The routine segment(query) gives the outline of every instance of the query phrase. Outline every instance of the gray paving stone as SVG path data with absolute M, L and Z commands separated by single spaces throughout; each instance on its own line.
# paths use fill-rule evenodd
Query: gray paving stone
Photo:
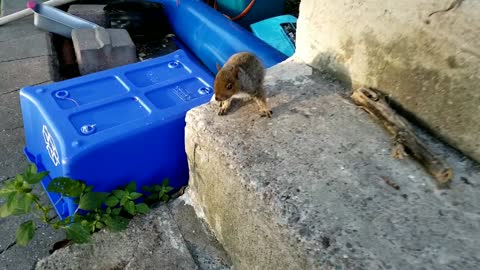
M 55 79 L 53 65 L 53 60 L 51 56 L 40 56 L 38 57 L 30 58 L 8 62 L 0 63 L 0 94 L 11 92 L 21 88 L 25 86 L 48 82 Z
M 20 224 L 24 222 L 33 218 L 33 215 L 27 215 L 23 216 L 11 216 L 4 218 L 0 218 L 0 255 L 7 251 L 6 250 L 10 248 L 14 245 L 15 241 L 15 234 L 17 229 Z M 34 186 L 34 193 L 40 197 L 40 201 L 44 204 L 51 204 L 46 194 L 40 184 Z M 49 217 L 55 217 L 56 215 L 53 209 Z M 0 197 L 0 205 L 2 205 L 6 200 Z M 0 182 L 0 187 L 2 187 L 4 183 L 9 180 L 5 180 Z M 43 225 L 39 222 L 35 221 L 38 226 Z M 0 258 L 0 267 L 2 261 Z M 36 235 L 41 237 L 41 233 L 38 235 Z
M 26 2 L 28 1 L 14 0 L 2 0 L 1 3 L 1 12 L 2 16 L 3 16 L 22 10 L 26 8 Z M 38 2 L 45 2 L 48 0 L 35 0 Z
M 23 148 L 25 147 L 24 132 L 23 126 L 22 127 L 11 130 L 0 131 L 0 181 L 3 180 L 14 177 L 17 174 L 23 172 L 26 167 L 28 163 L 26 158 L 23 153 Z
M 29 16 L 19 20 L 9 23 L 0 27 L 0 47 L 3 46 L 2 43 L 3 42 L 16 39 L 26 37 L 24 36 L 32 35 L 45 32 L 41 30 L 34 27 L 33 20 L 33 16 Z
M 36 220 L 37 230 L 35 237 L 27 247 L 20 247 L 15 244 L 15 236 L 18 226 L 22 223 L 33 218 L 33 215 L 26 215 L 24 216 L 12 216 L 5 218 L 0 218 L 0 270 L 9 269 L 7 270 L 26 269 L 31 269 L 38 259 L 42 258 L 50 254 L 48 251 L 52 248 L 54 243 L 65 238 L 64 232 L 55 230 Z M 40 197 L 40 201 L 44 204 L 49 204 L 50 202 L 44 191 L 40 184 L 34 186 L 34 193 Z M 55 217 L 56 215 L 53 209 L 49 217 Z M 4 183 L 8 180 L 0 181 L 0 188 Z M 6 201 L 0 198 L 0 205 Z M 16 173 L 20 173 L 25 168 L 23 167 Z M 3 140 L 0 135 L 0 141 L 3 142 Z M 0 146 L 0 151 L 3 151 Z
M 53 55 L 53 49 L 50 34 L 46 33 L 35 33 L 34 35 L 30 35 L 20 38 L 7 41 L 1 43 L 0 58 L 0 63 L 20 59 L 43 56 Z
M 65 235 L 63 231 L 59 230 L 55 230 L 44 225 L 37 229 L 35 237 L 27 247 L 13 246 L 7 250 L 0 254 L 0 270 L 19 270 L 32 269 L 38 260 L 49 255 L 49 251 L 55 242 L 65 239 Z
M 19 95 L 19 91 L 15 91 L 7 94 L 0 95 L 0 132 L 2 131 L 15 129 L 21 127 L 23 124 L 20 106 Z

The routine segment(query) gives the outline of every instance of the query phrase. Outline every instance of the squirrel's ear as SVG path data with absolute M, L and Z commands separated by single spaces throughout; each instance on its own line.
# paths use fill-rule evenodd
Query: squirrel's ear
M 244 68 L 243 70 L 241 67 L 238 67 L 236 70 L 236 78 L 238 79 L 240 76 L 241 75 L 245 74 Z
M 216 63 L 216 67 L 217 71 L 220 71 L 221 67 L 218 63 Z

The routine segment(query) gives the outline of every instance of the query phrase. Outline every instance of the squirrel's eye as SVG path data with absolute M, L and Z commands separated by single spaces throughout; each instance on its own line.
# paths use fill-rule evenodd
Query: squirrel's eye
M 227 84 L 226 88 L 229 90 L 231 90 L 233 86 L 232 85 L 230 82 L 229 84 Z

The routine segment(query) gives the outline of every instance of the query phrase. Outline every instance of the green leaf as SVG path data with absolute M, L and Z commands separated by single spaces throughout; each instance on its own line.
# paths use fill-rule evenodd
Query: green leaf
M 129 192 L 135 192 L 136 190 L 136 183 L 133 181 L 131 182 L 126 186 L 125 190 Z
M 104 221 L 107 227 L 110 231 L 114 231 L 114 232 L 123 230 L 127 228 L 129 221 L 130 220 L 120 216 L 112 216 L 112 217 Z
M 162 181 L 162 186 L 164 187 L 168 187 L 169 185 L 169 179 L 167 178 Z
M 83 220 L 79 223 L 84 227 L 89 227 L 91 223 L 91 222 L 87 220 Z
M 114 216 L 118 216 L 120 214 L 121 210 L 121 208 L 116 208 L 112 210 L 112 215 Z
M 31 207 L 33 200 L 33 196 L 30 196 L 30 194 L 19 192 L 15 193 L 12 193 L 7 199 L 7 206 L 12 216 L 13 215 L 21 215 L 29 213 L 31 211 Z
M 114 207 L 118 204 L 120 200 L 116 197 L 114 196 L 110 196 L 105 200 L 105 204 L 110 207 Z
M 159 201 L 167 202 L 169 199 L 169 195 L 165 194 L 164 194 L 162 195 L 161 195 L 159 199 L 161 200 Z
M 89 230 L 87 229 L 83 226 L 77 223 L 74 223 L 64 229 L 66 229 L 66 233 L 67 239 L 71 240 L 76 243 L 88 243 L 90 240 L 91 236 Z
M 105 224 L 101 222 L 97 222 L 95 225 L 96 229 L 100 230 L 106 227 L 106 225 Z
M 88 192 L 90 193 L 83 194 L 80 198 L 79 204 L 78 208 L 85 210 L 92 210 L 100 208 L 102 204 L 105 200 L 109 194 L 105 192 Z
M 4 205 L 0 206 L 0 218 L 8 217 L 8 216 L 12 215 L 12 211 L 11 210 L 8 206 L 7 204 L 2 204 Z
M 135 205 L 133 201 L 128 201 L 125 205 L 124 207 L 127 212 L 132 215 L 136 214 L 135 213 Z
M 7 197 L 11 194 L 17 192 L 17 190 L 15 187 L 15 180 L 11 180 L 6 182 L 5 182 L 3 186 L 0 190 L 0 197 Z
M 144 214 L 148 213 L 150 210 L 150 209 L 147 204 L 143 203 L 139 203 L 141 204 L 137 204 L 135 207 L 137 213 Z
M 141 197 L 142 195 L 143 197 L 143 194 L 135 192 L 133 192 L 129 194 L 130 201 L 131 200 L 135 200 Z
M 28 244 L 32 239 L 35 233 L 35 225 L 33 221 L 34 220 L 29 220 L 29 221 L 22 223 L 16 232 L 16 243 L 21 246 L 27 246 Z
M 122 199 L 124 197 L 125 193 L 125 191 L 121 190 L 113 190 L 112 192 L 116 198 L 117 197 L 118 199 Z
M 93 190 L 93 186 L 89 186 L 85 188 L 84 191 L 86 193 L 91 192 Z
M 78 197 L 81 195 L 85 188 L 85 184 L 81 181 L 79 181 L 64 177 L 60 177 L 58 178 L 54 178 L 49 184 L 47 188 L 48 191 L 62 194 L 63 196 L 72 197 Z
M 24 176 L 21 174 L 17 174 L 15 178 L 16 186 L 19 187 L 23 186 L 24 181 L 25 183 L 24 179 Z
M 25 181 L 30 184 L 34 184 L 38 183 L 48 175 L 50 173 L 47 171 L 43 171 L 45 172 L 42 172 L 30 175 L 31 176 L 26 177 Z
M 31 163 L 27 166 L 25 174 L 26 176 L 30 176 L 33 175 L 37 173 L 37 168 L 35 164 L 33 163 Z
M 127 194 L 125 193 L 124 197 L 122 197 L 120 201 L 120 205 L 123 206 L 129 201 L 128 198 Z

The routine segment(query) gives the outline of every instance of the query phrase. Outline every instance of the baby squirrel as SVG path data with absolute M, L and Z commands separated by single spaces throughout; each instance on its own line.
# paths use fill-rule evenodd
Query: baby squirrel
M 272 112 L 268 106 L 266 100 L 266 93 L 263 85 L 265 74 L 265 70 L 261 62 L 254 54 L 247 52 L 241 52 L 233 55 L 226 62 L 223 67 L 216 65 L 218 71 L 214 83 L 214 88 L 215 100 L 220 101 L 220 109 L 217 115 L 225 115 L 230 107 L 232 96 L 238 93 L 245 93 L 250 95 L 255 100 L 259 107 L 262 116 L 266 116 L 270 118 L 272 116 Z

